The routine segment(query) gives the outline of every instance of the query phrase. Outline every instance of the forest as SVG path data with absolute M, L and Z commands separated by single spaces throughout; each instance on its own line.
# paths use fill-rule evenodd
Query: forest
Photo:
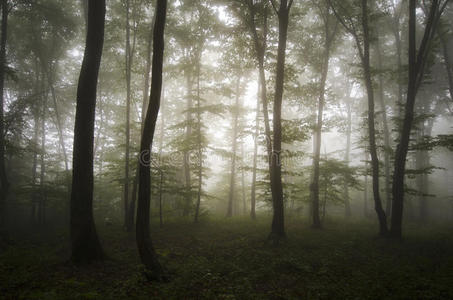
M 181 0 L 1 0 L 0 69 L 0 299 L 453 299 L 453 0 Z

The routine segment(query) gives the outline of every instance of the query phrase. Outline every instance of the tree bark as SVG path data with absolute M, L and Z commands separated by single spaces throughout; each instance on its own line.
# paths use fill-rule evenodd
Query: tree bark
M 390 212 L 391 202 L 391 186 L 390 163 L 390 153 L 391 149 L 390 140 L 390 132 L 388 124 L 387 115 L 387 111 L 384 98 L 384 86 L 382 73 L 380 72 L 378 76 L 379 88 L 379 102 L 382 112 L 382 116 L 384 139 L 384 161 L 385 183 L 386 207 L 386 216 L 388 216 L 388 212 Z M 376 49 L 378 65 L 378 69 L 382 72 L 382 55 L 380 47 L 380 42 L 379 37 L 376 43 Z
M 4 85 L 6 62 L 6 53 L 7 31 L 8 5 L 7 0 L 2 0 L 1 5 L 2 13 L 0 51 L 0 120 L 0 186 L 0 228 L 4 225 L 6 217 L 6 200 L 8 196 L 9 192 L 10 184 L 8 180 L 6 172 L 5 159 L 5 146 L 4 117 Z
M 197 135 L 198 157 L 198 189 L 196 206 L 195 211 L 195 215 L 194 222 L 197 223 L 198 221 L 201 201 L 202 185 L 202 179 L 203 173 L 202 175 L 203 163 L 203 154 L 201 130 L 202 123 L 201 116 L 201 108 L 200 101 L 201 103 L 200 92 L 200 79 L 201 57 L 201 52 L 200 55 L 197 59 Z
M 254 146 L 253 163 L 252 172 L 251 195 L 251 208 L 250 215 L 253 220 L 256 219 L 256 191 L 257 165 L 258 143 L 259 128 L 260 98 L 260 80 L 258 80 L 257 100 L 256 107 L 255 127 L 254 140 Z
M 351 106 L 350 99 L 348 99 L 347 106 L 347 123 L 346 138 L 346 142 L 345 161 L 347 166 L 349 166 L 350 155 L 351 143 L 352 121 L 352 111 Z M 344 187 L 345 209 L 345 214 L 346 218 L 351 216 L 351 211 L 349 198 L 349 194 L 348 181 L 347 183 L 345 179 Z
M 139 165 L 139 187 L 136 230 L 136 237 L 138 249 L 141 261 L 147 270 L 147 278 L 150 280 L 154 279 L 159 280 L 165 279 L 164 272 L 159 262 L 151 240 L 149 227 L 150 213 L 150 182 L 151 178 L 150 173 L 151 152 L 156 122 L 158 116 L 162 86 L 162 76 L 164 45 L 164 33 L 166 14 L 167 0 L 157 0 L 155 15 L 156 16 L 153 31 L 153 47 L 151 91 L 149 104 L 144 123 L 141 141 L 140 152 L 142 158 Z
M 282 142 L 281 121 L 281 113 L 284 85 L 285 52 L 286 50 L 287 32 L 289 19 L 289 13 L 292 2 L 292 0 L 288 4 L 286 0 L 281 0 L 279 10 L 278 8 L 279 32 L 277 58 L 277 64 L 275 88 L 273 118 L 273 149 L 271 159 L 271 185 L 273 209 L 273 215 L 271 231 L 269 238 L 275 242 L 286 236 L 284 225 L 284 206 L 283 191 L 281 171 L 281 146 Z
M 368 15 L 367 0 L 362 0 L 362 17 L 363 39 L 363 52 L 361 56 L 363 71 L 364 69 L 364 77 L 368 100 L 368 130 L 372 172 L 373 196 L 375 204 L 375 210 L 377 214 L 379 222 L 379 233 L 382 237 L 388 233 L 386 216 L 381 203 L 379 188 L 379 163 L 376 146 L 375 135 L 375 115 L 374 92 L 372 82 L 370 64 L 370 53 L 369 48 L 370 44 L 368 22 Z M 358 45 L 359 41 L 357 41 Z
M 140 129 L 140 133 L 144 132 L 143 131 L 143 125 L 145 117 L 146 112 L 146 108 L 148 107 L 149 88 L 151 67 L 151 55 L 153 36 L 153 32 L 152 28 L 151 28 L 148 35 L 146 62 L 144 74 L 143 95 L 141 113 Z M 138 185 L 139 170 L 139 166 L 137 165 L 135 176 L 133 183 L 132 197 L 127 210 L 128 216 L 126 227 L 126 232 L 132 232 L 134 229 L 134 224 L 136 209 L 136 205 Z M 154 14 L 152 23 L 150 27 L 154 24 L 156 16 Z M 138 164 L 139 157 L 137 160 Z
M 40 164 L 40 195 L 38 205 L 38 223 L 42 226 L 45 222 L 45 212 L 46 192 L 46 188 L 44 184 L 46 170 L 45 169 L 46 137 L 46 133 L 45 120 L 47 112 L 47 102 L 48 94 L 47 89 L 43 95 L 42 99 L 41 122 L 41 129 Z M 42 87 L 45 91 L 45 87 L 44 83 Z
M 231 162 L 230 181 L 228 203 L 228 205 L 226 217 L 232 217 L 234 212 L 235 188 L 236 165 L 237 135 L 238 128 L 239 106 L 239 100 L 240 82 L 241 78 L 238 76 L 236 84 L 236 93 L 235 104 L 232 110 L 233 112 L 233 121 L 232 144 L 232 150 L 231 148 L 232 155 Z
M 333 40 L 335 36 L 337 25 L 335 25 L 335 28 L 331 36 L 328 20 L 326 15 L 324 22 L 324 52 L 321 73 L 319 93 L 318 104 L 317 121 L 314 133 L 313 165 L 313 173 L 312 182 L 310 186 L 312 195 L 312 207 L 313 211 L 312 215 L 313 219 L 312 228 L 321 228 L 322 226 L 319 214 L 319 188 L 320 166 L 320 158 L 321 138 L 323 122 L 323 110 L 325 102 L 325 87 L 326 83 L 330 57 L 330 51 Z
M 124 203 L 124 225 L 127 231 L 128 223 L 128 213 L 129 191 L 129 182 L 130 140 L 130 127 L 131 93 L 131 79 L 133 59 L 135 48 L 136 34 L 136 30 L 134 29 L 132 46 L 131 47 L 130 34 L 130 1 L 126 0 L 126 49 L 125 54 L 126 76 L 126 126 L 125 135 L 126 139 L 125 146 L 125 166 L 124 189 L 124 193 L 123 197 Z
M 409 0 L 409 45 L 408 56 L 409 68 L 408 72 L 409 78 L 403 123 L 399 137 L 399 144 L 397 145 L 394 164 L 394 170 L 392 190 L 393 201 L 392 204 L 392 213 L 390 233 L 391 237 L 399 239 L 402 237 L 402 224 L 404 200 L 404 183 L 406 159 L 408 151 L 410 137 L 414 115 L 414 109 L 417 91 L 422 81 L 426 59 L 429 52 L 430 44 L 440 17 L 447 3 L 447 0 L 439 10 L 439 0 L 433 0 L 427 21 L 424 34 L 417 53 L 416 44 L 416 0 Z
M 73 160 L 73 169 L 70 223 L 72 253 L 71 258 L 76 264 L 86 263 L 103 258 L 104 256 L 95 228 L 92 206 L 93 198 L 93 147 L 97 81 L 101 58 L 104 36 L 105 6 L 105 0 L 88 0 L 88 26 L 86 40 L 86 46 L 78 83 L 77 94 L 77 102 L 74 133 Z
M 183 164 L 184 168 L 185 186 L 185 200 L 183 212 L 183 216 L 188 216 L 190 212 L 192 204 L 192 196 L 191 177 L 190 154 L 190 149 L 185 149 L 183 155 L 184 153 Z M 192 125 L 191 127 L 192 119 L 192 115 L 191 111 L 192 107 L 192 86 L 190 72 L 186 68 L 185 74 L 187 82 L 187 104 L 186 123 L 187 121 L 186 128 L 186 143 L 190 140 L 192 133 Z

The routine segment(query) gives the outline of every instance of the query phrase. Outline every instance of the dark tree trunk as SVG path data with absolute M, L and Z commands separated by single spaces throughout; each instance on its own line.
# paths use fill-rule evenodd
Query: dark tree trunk
M 287 33 L 289 18 L 289 13 L 292 2 L 291 0 L 288 5 L 286 0 L 281 0 L 279 9 L 277 11 L 279 23 L 279 34 L 277 56 L 277 63 L 273 117 L 273 149 L 271 159 L 271 185 L 273 209 L 273 215 L 271 231 L 269 238 L 275 242 L 278 242 L 278 240 L 285 237 L 284 218 L 284 205 L 282 181 L 281 170 L 281 145 L 282 141 L 281 122 L 281 113 L 284 85 L 285 52 L 286 48 Z
M 369 149 L 371 157 L 372 174 L 373 192 L 375 207 L 379 222 L 379 232 L 381 236 L 386 235 L 388 230 L 386 216 L 381 203 L 379 188 L 379 162 L 377 152 L 375 137 L 375 112 L 374 93 L 372 83 L 370 64 L 370 53 L 369 48 L 370 44 L 369 33 L 367 0 L 362 0 L 362 16 L 363 38 L 363 51 L 361 56 L 363 71 L 364 69 L 364 77 L 368 99 L 368 121 Z M 359 41 L 357 40 L 358 47 L 361 49 Z
M 240 80 L 238 76 L 236 86 L 236 97 L 235 104 L 232 110 L 233 112 L 233 121 L 232 144 L 232 156 L 231 160 L 230 183 L 229 190 L 228 205 L 226 217 L 232 217 L 234 212 L 233 210 L 235 197 L 235 187 L 236 167 L 236 163 L 237 141 L 238 121 L 239 113 L 239 102 Z
M 153 40 L 152 76 L 150 98 L 149 104 L 144 123 L 140 148 L 139 181 L 138 204 L 137 211 L 136 236 L 138 249 L 141 261 L 146 266 L 148 279 L 155 279 L 159 280 L 164 279 L 164 272 L 159 262 L 151 240 L 149 224 L 150 218 L 150 195 L 151 191 L 150 182 L 151 178 L 150 174 L 151 152 L 156 122 L 159 110 L 162 85 L 162 76 L 164 45 L 164 33 L 166 14 L 167 0 L 158 0 L 156 7 Z
M 260 99 L 260 80 L 258 80 L 257 102 L 256 107 L 255 129 L 254 138 L 254 146 L 253 163 L 252 172 L 251 195 L 251 208 L 250 215 L 252 219 L 256 219 L 256 189 L 257 161 L 258 145 L 259 125 L 259 121 Z
M 70 223 L 72 253 L 70 258 L 76 263 L 88 263 L 95 260 L 102 259 L 104 255 L 98 238 L 94 222 L 92 206 L 93 198 L 93 147 L 97 81 L 101 58 L 104 36 L 105 6 L 105 0 L 88 0 L 88 24 L 86 40 L 86 46 L 78 83 L 77 94 L 77 102 L 74 133 L 73 160 L 73 169 Z
M 148 35 L 147 50 L 144 81 L 143 90 L 143 96 L 141 112 L 140 131 L 142 134 L 144 119 L 145 119 L 146 109 L 148 107 L 149 91 L 149 87 L 151 67 L 151 61 L 153 33 L 152 26 L 155 20 L 155 15 L 154 15 L 150 30 Z M 133 187 L 131 200 L 129 204 L 129 208 L 127 210 L 128 217 L 126 225 L 126 231 L 131 233 L 134 229 L 134 224 L 136 209 L 136 205 L 138 185 L 139 168 L 137 164 L 135 176 L 133 183 Z
M 8 196 L 10 185 L 7 177 L 5 163 L 5 143 L 4 139 L 5 135 L 4 130 L 4 85 L 6 61 L 6 51 L 7 31 L 7 27 L 8 7 L 7 0 L 1 0 L 2 17 L 2 21 L 0 49 L 0 186 L 0 228 L 4 225 L 6 216 L 5 209 L 6 211 L 6 200 Z
M 409 51 L 408 49 L 409 65 L 408 76 L 409 78 L 403 123 L 399 138 L 399 143 L 396 148 L 392 191 L 393 200 L 392 205 L 392 210 L 391 227 L 390 231 L 391 237 L 400 239 L 402 236 L 402 227 L 404 196 L 404 183 L 406 159 L 409 145 L 409 141 L 414 117 L 414 107 L 418 88 L 421 84 L 424 71 L 424 67 L 429 51 L 430 42 L 433 38 L 440 17 L 448 1 L 444 2 L 443 6 L 439 10 L 439 0 L 433 0 L 431 6 L 428 19 L 427 20 L 424 34 L 417 54 L 416 43 L 416 0 L 409 0 Z

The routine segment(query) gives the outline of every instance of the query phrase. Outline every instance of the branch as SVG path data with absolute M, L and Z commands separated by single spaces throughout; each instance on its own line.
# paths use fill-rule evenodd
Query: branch
M 270 0 L 271 3 L 274 10 L 277 15 L 278 15 L 278 11 L 276 7 L 275 1 L 274 0 Z

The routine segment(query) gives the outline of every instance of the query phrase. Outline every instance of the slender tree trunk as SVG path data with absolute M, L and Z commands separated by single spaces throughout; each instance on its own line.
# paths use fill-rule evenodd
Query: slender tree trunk
M 155 16 L 156 16 L 153 32 L 153 45 L 152 76 L 149 106 L 146 115 L 142 135 L 140 150 L 142 160 L 139 166 L 139 187 L 136 230 L 136 234 L 137 244 L 141 261 L 145 266 L 148 272 L 147 275 L 148 279 L 155 279 L 159 280 L 164 279 L 164 272 L 159 262 L 151 240 L 149 229 L 149 221 L 150 217 L 149 213 L 150 205 L 150 182 L 151 178 L 150 173 L 151 152 L 156 122 L 159 110 L 162 85 L 162 74 L 164 47 L 164 33 L 166 14 L 167 0 L 157 0 Z
M 190 158 L 190 152 L 187 148 L 184 151 L 184 161 L 183 159 L 185 182 L 185 202 L 183 212 L 183 216 L 188 216 L 190 212 L 192 204 L 192 194 L 191 181 Z M 191 111 L 192 107 L 192 86 L 190 73 L 186 69 L 187 91 L 187 104 L 186 123 L 187 121 L 186 130 L 186 142 L 191 138 L 192 132 L 192 125 L 191 127 L 192 119 L 192 115 Z
M 273 209 L 273 215 L 271 231 L 269 238 L 276 242 L 280 239 L 285 237 L 284 220 L 284 206 L 283 191 L 281 169 L 281 145 L 282 141 L 281 122 L 281 112 L 284 87 L 284 79 L 285 57 L 287 33 L 289 18 L 289 13 L 292 2 L 291 0 L 288 5 L 286 0 L 281 0 L 278 12 L 279 34 L 277 56 L 277 65 L 274 100 L 273 121 L 273 150 L 271 160 L 271 166 L 272 170 L 271 174 L 271 185 Z
M 41 122 L 40 127 L 41 125 L 41 142 L 40 151 L 41 149 L 40 158 L 40 194 L 38 206 L 38 223 L 42 226 L 45 222 L 45 204 L 47 195 L 46 190 L 44 183 L 46 170 L 45 169 L 46 137 L 46 132 L 45 121 L 47 113 L 47 101 L 48 95 L 47 90 L 43 95 L 42 101 Z M 45 88 L 44 83 L 43 85 L 43 91 Z
M 196 206 L 195 211 L 195 215 L 194 222 L 197 223 L 198 221 L 201 201 L 202 185 L 202 179 L 203 173 L 202 175 L 203 163 L 203 155 L 201 129 L 202 124 L 201 121 L 201 108 L 200 104 L 201 100 L 200 95 L 200 78 L 201 58 L 201 54 L 197 62 L 197 135 L 198 157 L 198 189 Z
M 71 259 L 76 263 L 88 263 L 94 260 L 102 259 L 104 255 L 95 229 L 92 206 L 93 198 L 93 147 L 97 81 L 101 58 L 104 36 L 105 6 L 105 0 L 88 0 L 88 23 L 85 52 L 80 73 L 77 91 L 77 102 L 74 135 L 73 158 L 73 168 L 70 223 L 71 233 Z
M 38 113 L 34 113 L 34 130 L 32 143 L 33 145 L 33 155 L 32 174 L 31 187 L 32 185 L 31 198 L 32 209 L 31 216 L 31 222 L 33 225 L 36 221 L 36 214 L 37 196 L 36 185 L 37 185 L 36 181 L 37 177 L 38 153 L 38 144 L 39 124 L 38 126 L 39 120 L 39 115 Z
M 164 86 L 162 83 L 161 102 L 161 107 L 160 109 L 161 115 L 160 133 L 159 138 L 159 164 L 160 172 L 159 195 L 159 216 L 160 228 L 164 227 L 163 226 L 163 198 L 162 200 L 163 194 L 163 168 L 162 170 L 163 162 L 163 158 L 162 154 L 163 150 L 163 145 L 165 129 L 165 95 Z
M 350 100 L 348 98 L 347 107 L 347 123 L 346 138 L 346 142 L 345 161 L 347 165 L 348 167 L 349 165 L 350 156 L 351 142 L 352 120 L 352 112 Z M 346 218 L 351 216 L 351 211 L 349 197 L 349 191 L 348 184 L 345 179 L 344 187 L 345 209 L 345 214 Z
M 243 215 L 246 215 L 247 213 L 246 201 L 245 184 L 245 173 L 244 166 L 245 168 L 244 159 L 244 154 L 245 156 L 244 149 L 244 142 L 245 141 L 241 140 L 241 168 L 242 166 L 241 175 L 241 183 L 242 195 L 243 211 Z
M 257 169 L 257 165 L 258 143 L 259 128 L 260 98 L 260 80 L 258 80 L 257 100 L 256 107 L 255 127 L 254 140 L 254 144 L 253 167 L 252 172 L 251 195 L 251 208 L 250 215 L 252 219 L 256 219 L 256 189 Z
M 449 87 L 450 100 L 453 101 L 453 65 L 452 60 L 451 53 L 448 48 L 448 43 L 444 35 L 440 34 L 438 29 L 438 35 L 440 39 L 442 46 L 442 52 L 444 60 L 444 63 L 447 75 Z
M 365 155 L 365 175 L 364 194 L 364 215 L 366 219 L 368 216 L 368 153 L 366 150 Z
M 5 143 L 4 139 L 5 135 L 4 128 L 4 81 L 5 77 L 6 57 L 7 28 L 8 6 L 7 0 L 2 0 L 1 3 L 2 14 L 1 31 L 0 54 L 0 123 L 0 190 L 0 228 L 4 225 L 6 217 L 6 200 L 8 196 L 9 192 L 10 184 L 7 177 L 5 163 Z
M 124 203 L 124 225 L 127 230 L 128 220 L 128 213 L 129 191 L 129 171 L 130 149 L 130 117 L 131 95 L 131 79 L 133 56 L 134 55 L 133 50 L 131 46 L 130 35 L 130 1 L 126 0 L 126 44 L 125 55 L 126 77 L 126 128 L 125 135 L 126 139 L 125 144 L 125 166 L 124 189 L 124 193 L 123 197 Z M 134 44 L 135 42 L 135 29 L 134 31 Z
M 267 92 L 266 79 L 264 65 L 264 60 L 266 51 L 267 35 L 267 10 L 268 12 L 267 6 L 264 6 L 263 19 L 262 35 L 262 39 L 260 40 L 256 26 L 255 19 L 255 9 L 252 0 L 248 0 L 248 4 L 250 15 L 250 28 L 253 38 L 256 58 L 258 63 L 258 67 L 261 90 L 261 99 L 263 107 L 263 121 L 265 130 L 266 144 L 268 159 L 269 174 L 272 174 L 272 166 L 271 162 L 272 152 L 272 142 L 270 126 L 268 106 Z M 272 187 L 272 176 L 270 176 L 271 185 Z
M 329 25 L 326 20 L 324 25 L 325 29 L 324 36 L 324 49 L 323 62 L 320 81 L 320 85 L 318 103 L 317 122 L 314 134 L 313 164 L 313 174 L 311 187 L 312 199 L 312 204 L 313 214 L 312 212 L 313 221 L 312 228 L 321 228 L 322 226 L 319 214 L 319 191 L 320 161 L 321 138 L 323 122 L 323 112 L 325 100 L 325 87 L 326 83 L 330 57 L 330 50 L 332 42 L 336 32 L 336 27 L 331 37 L 329 30 Z
M 391 149 L 390 140 L 390 132 L 388 124 L 387 115 L 387 111 L 385 103 L 384 94 L 384 85 L 382 73 L 379 73 L 378 77 L 379 87 L 379 102 L 382 112 L 382 116 L 384 139 L 384 161 L 385 183 L 386 207 L 386 212 L 391 209 L 391 189 L 390 160 L 390 153 Z M 378 65 L 378 69 L 381 70 L 383 69 L 382 62 L 382 55 L 380 47 L 380 43 L 379 38 L 376 44 L 376 50 Z M 390 215 L 386 213 L 386 217 Z
M 240 82 L 241 78 L 238 76 L 236 86 L 236 96 L 235 105 L 233 109 L 233 121 L 232 144 L 232 150 L 231 148 L 232 155 L 231 162 L 230 181 L 229 192 L 228 203 L 228 207 L 226 217 L 233 217 L 233 209 L 235 197 L 235 186 L 236 168 L 236 164 L 237 136 L 238 126 L 239 108 L 239 104 Z
M 379 232 L 381 236 L 386 235 L 388 230 L 386 216 L 381 203 L 379 188 L 379 162 L 377 152 L 375 137 L 375 115 L 374 92 L 372 82 L 370 64 L 370 53 L 369 48 L 370 44 L 368 22 L 368 17 L 367 0 L 362 0 L 362 25 L 364 34 L 363 41 L 363 53 L 361 57 L 364 73 L 364 77 L 368 99 L 368 121 L 369 149 L 371 157 L 372 173 L 373 193 L 375 205 L 375 210 L 377 214 L 379 222 Z

